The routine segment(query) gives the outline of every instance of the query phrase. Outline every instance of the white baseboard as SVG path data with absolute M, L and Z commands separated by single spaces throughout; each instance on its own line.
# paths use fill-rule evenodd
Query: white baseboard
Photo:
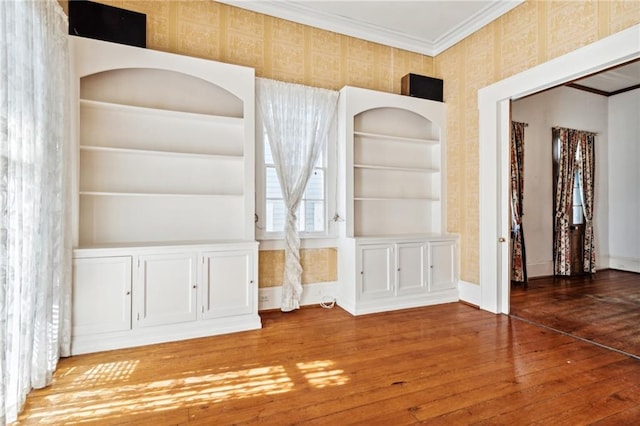
M 549 261 L 546 261 L 534 263 L 527 263 L 527 277 L 530 278 L 550 276 L 554 275 L 553 274 L 553 260 Z
M 481 302 L 481 298 L 480 285 L 471 283 L 465 281 L 459 280 L 458 282 L 459 298 L 460 300 L 475 306 L 480 306 Z
M 609 256 L 609 268 L 626 271 L 640 273 L 640 259 L 638 258 L 623 257 L 617 256 Z
M 300 305 L 305 306 L 319 304 L 322 302 L 329 303 L 337 299 L 337 282 L 326 282 L 322 283 L 304 284 Z M 281 305 L 282 289 L 281 285 L 276 287 L 259 288 L 259 310 L 265 310 L 280 309 Z
M 554 276 L 553 265 L 553 260 L 535 263 L 527 263 L 527 278 L 545 277 Z M 610 260 L 609 256 L 597 256 L 597 262 L 596 269 L 599 270 L 606 269 L 610 267 Z M 636 264 L 640 264 L 640 260 L 635 259 Z M 625 258 L 625 262 L 621 263 L 630 263 L 630 261 Z M 614 269 L 620 269 L 619 267 Z

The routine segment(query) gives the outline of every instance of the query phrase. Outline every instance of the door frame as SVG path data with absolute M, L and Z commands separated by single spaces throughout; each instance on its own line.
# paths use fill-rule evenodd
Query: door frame
M 640 28 L 639 24 L 569 53 L 488 86 L 478 91 L 479 121 L 479 234 L 480 308 L 491 312 L 508 314 L 510 293 L 509 268 L 509 157 L 511 100 L 527 96 L 636 59 L 640 58 Z

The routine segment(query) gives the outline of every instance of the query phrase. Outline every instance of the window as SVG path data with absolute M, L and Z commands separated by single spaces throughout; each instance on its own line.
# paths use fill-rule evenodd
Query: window
M 326 153 L 321 151 L 297 212 L 298 224 L 299 231 L 303 233 L 324 233 L 326 220 L 325 197 L 326 199 L 325 182 L 326 169 L 325 162 Z M 267 137 L 265 133 L 264 138 L 264 157 L 266 188 L 264 229 L 267 233 L 284 232 L 286 216 L 284 203 L 277 174 Z
M 334 165 L 336 129 L 332 129 L 326 143 L 317 160 L 297 212 L 298 226 L 302 238 L 327 237 L 333 234 L 333 223 L 329 214 L 334 205 L 335 191 L 335 170 Z M 258 134 L 259 140 L 256 145 L 257 166 L 256 199 L 256 234 L 259 239 L 278 239 L 283 238 L 286 215 L 284 203 L 271 151 L 266 133 Z
M 577 165 L 581 163 L 581 149 L 579 145 L 576 154 L 576 168 L 574 172 L 573 187 L 572 212 L 572 224 L 575 225 L 584 224 L 583 201 L 583 195 L 581 181 L 581 170 Z

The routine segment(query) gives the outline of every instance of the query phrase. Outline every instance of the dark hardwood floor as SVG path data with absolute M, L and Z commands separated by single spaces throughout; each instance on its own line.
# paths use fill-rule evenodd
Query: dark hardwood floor
M 276 311 L 262 313 L 264 329 L 254 331 L 73 357 L 61 360 L 51 387 L 31 392 L 18 424 L 183 425 L 224 425 L 237 424 L 400 425 L 424 423 L 431 425 L 500 424 L 594 424 L 609 425 L 636 424 L 640 418 L 640 360 L 508 316 L 491 314 L 457 302 L 450 304 L 355 317 L 339 309 L 307 308 L 285 314 Z
M 640 274 L 613 270 L 606 270 L 596 273 L 593 277 L 588 275 L 568 278 L 555 278 L 529 279 L 528 288 L 524 289 L 521 285 L 512 285 L 511 294 L 511 315 L 621 351 L 640 358 Z

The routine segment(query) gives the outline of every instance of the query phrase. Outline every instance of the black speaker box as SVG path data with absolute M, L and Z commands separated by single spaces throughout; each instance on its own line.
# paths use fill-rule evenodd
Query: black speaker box
M 401 78 L 401 94 L 435 101 L 443 102 L 443 80 L 435 78 L 414 74 L 408 74 Z
M 132 11 L 86 0 L 69 0 L 69 34 L 84 37 L 141 47 L 146 47 L 146 14 Z

